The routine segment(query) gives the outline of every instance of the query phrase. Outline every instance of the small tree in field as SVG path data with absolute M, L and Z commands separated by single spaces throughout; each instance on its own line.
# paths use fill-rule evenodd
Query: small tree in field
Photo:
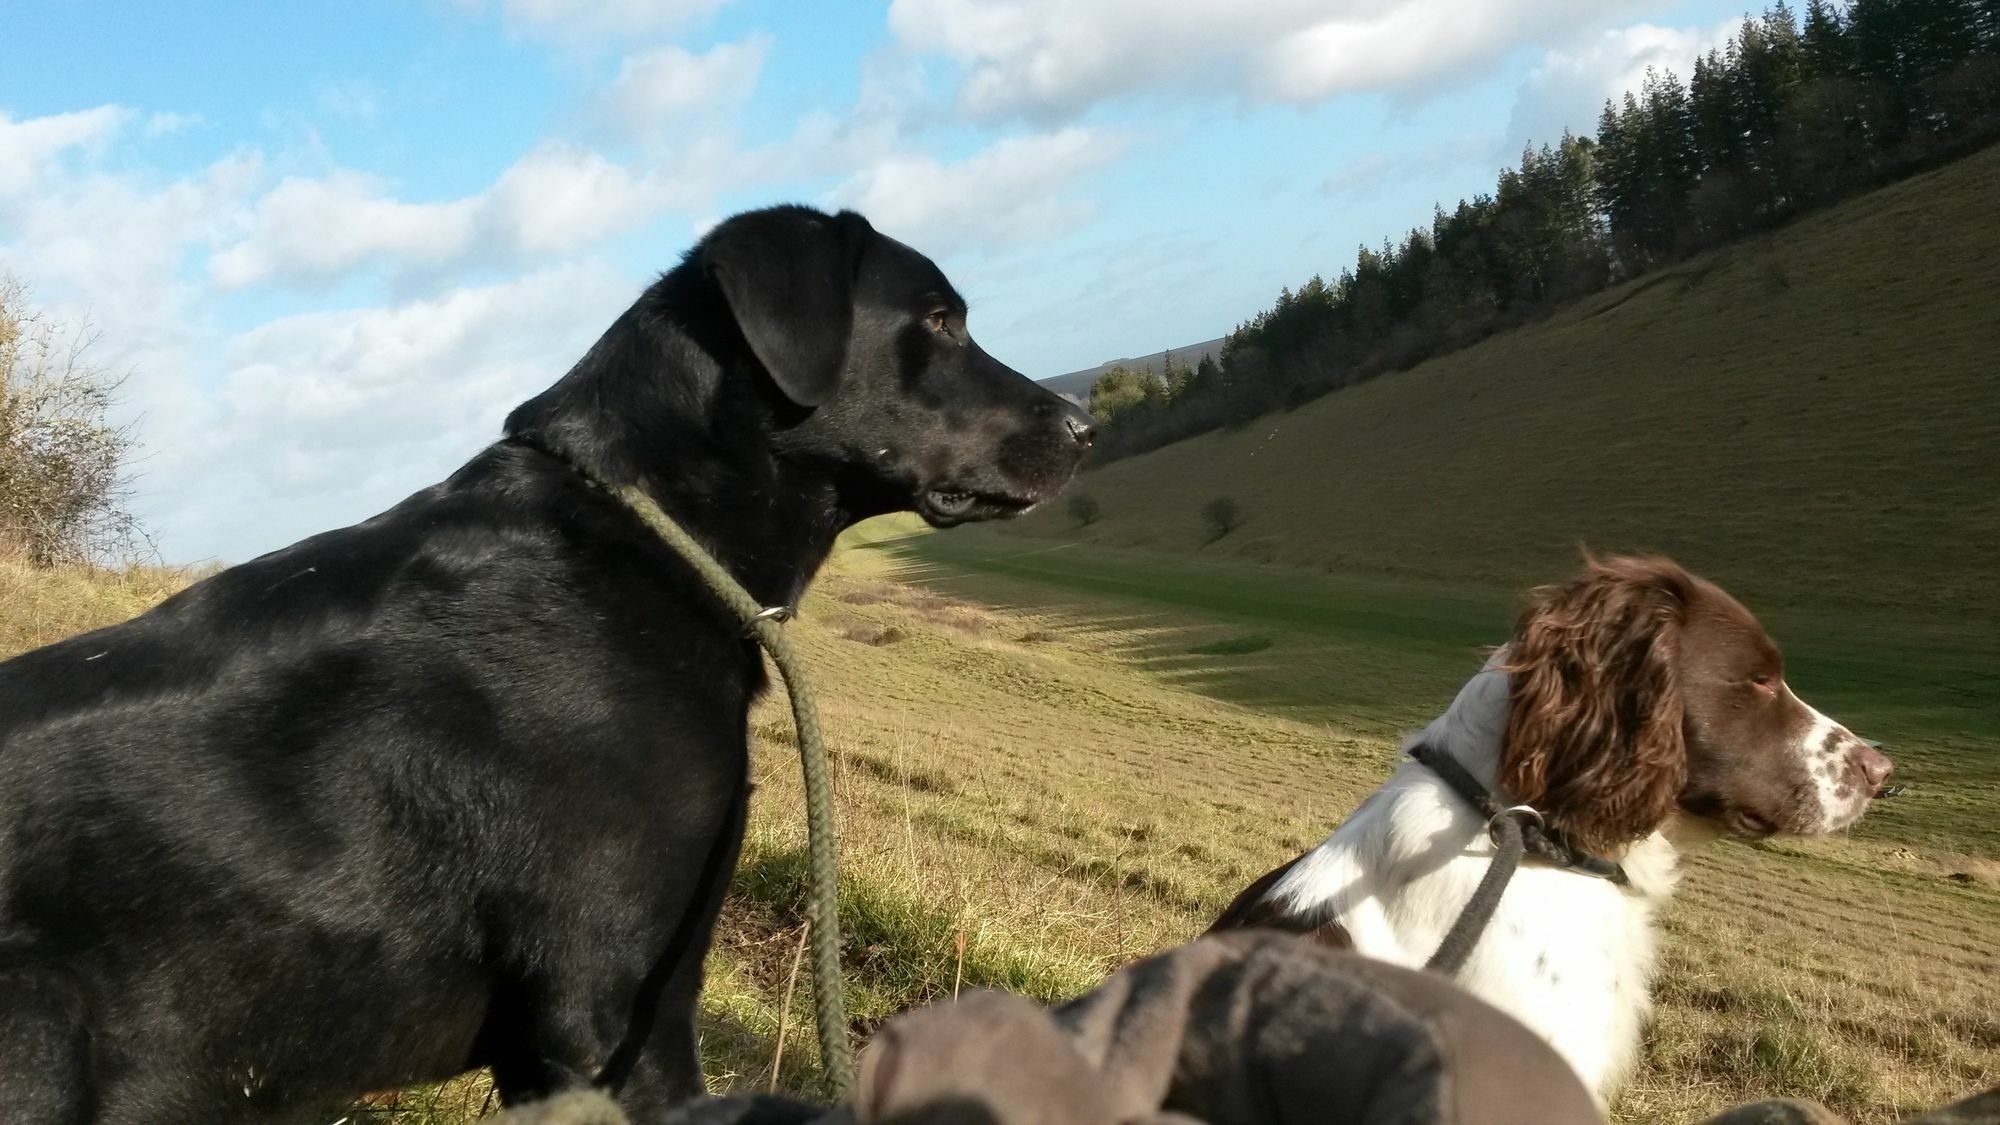
M 24 285 L 0 275 L 0 549 L 22 552 L 32 564 L 43 567 L 137 553 L 147 540 L 127 506 L 131 490 L 124 471 L 135 444 L 131 424 L 115 424 L 107 419 L 122 379 L 91 365 L 86 355 L 95 338 L 88 325 L 60 326 L 27 304 Z
M 1087 494 L 1078 494 L 1069 501 L 1068 508 L 1069 514 L 1082 526 L 1089 526 L 1101 517 L 1101 504 L 1093 497 Z
M 1234 500 L 1227 497 L 1218 497 L 1205 505 L 1202 510 L 1202 518 L 1209 542 L 1219 540 L 1241 525 L 1243 517 L 1240 507 Z

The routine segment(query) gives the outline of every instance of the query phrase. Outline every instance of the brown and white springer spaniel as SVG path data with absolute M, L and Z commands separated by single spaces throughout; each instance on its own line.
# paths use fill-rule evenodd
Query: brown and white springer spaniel
M 1460 983 L 1539 1032 L 1607 1101 L 1636 1056 L 1655 958 L 1654 912 L 1675 887 L 1680 853 L 1721 835 L 1820 834 L 1856 822 L 1892 767 L 1887 757 L 1792 694 L 1778 649 L 1748 610 L 1718 587 L 1661 558 L 1614 558 L 1590 562 L 1580 578 L 1539 592 L 1506 645 L 1463 687 L 1446 711 L 1406 743 L 1448 752 L 1503 805 L 1531 805 L 1559 838 L 1622 866 L 1628 885 L 1528 860 L 1517 872 L 1458 977 Z M 1494 853 L 1484 817 L 1427 767 L 1406 763 L 1319 847 L 1259 880 L 1233 903 L 1215 928 L 1278 925 L 1405 966 L 1423 966 L 1472 896 Z

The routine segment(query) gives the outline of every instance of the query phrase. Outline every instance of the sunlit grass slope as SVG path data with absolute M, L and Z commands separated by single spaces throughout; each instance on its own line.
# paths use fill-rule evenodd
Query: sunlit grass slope
M 1078 530 L 1059 501 L 1003 533 L 1262 560 L 1313 568 L 1522 585 L 1569 569 L 1576 546 L 1667 551 L 1762 603 L 1881 605 L 2000 623 L 2000 593 L 1993 585 L 2000 530 L 2000 151 L 1997 147 L 1757 238 L 1592 297 L 1547 320 L 1409 370 L 1088 473 L 1073 487 L 1101 502 L 1102 520 Z M 1247 522 L 1210 544 L 1199 511 L 1218 495 L 1236 500 Z

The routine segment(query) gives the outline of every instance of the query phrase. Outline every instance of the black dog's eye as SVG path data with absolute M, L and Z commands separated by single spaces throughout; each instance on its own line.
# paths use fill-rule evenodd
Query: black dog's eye
M 951 328 L 948 310 L 940 309 L 931 312 L 925 318 L 926 327 L 935 334 L 949 337 L 953 334 Z

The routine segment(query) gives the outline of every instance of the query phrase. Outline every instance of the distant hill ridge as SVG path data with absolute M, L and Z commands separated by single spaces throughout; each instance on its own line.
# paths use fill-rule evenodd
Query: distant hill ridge
M 1219 358 L 1225 338 L 1217 338 L 1139 357 L 1114 359 L 1093 367 L 1041 380 L 1042 385 L 1062 394 L 1087 402 L 1091 387 L 1100 376 L 1113 367 L 1122 366 L 1135 371 L 1161 372 L 1165 356 L 1172 354 L 1177 365 L 1195 366 L 1204 354 Z

